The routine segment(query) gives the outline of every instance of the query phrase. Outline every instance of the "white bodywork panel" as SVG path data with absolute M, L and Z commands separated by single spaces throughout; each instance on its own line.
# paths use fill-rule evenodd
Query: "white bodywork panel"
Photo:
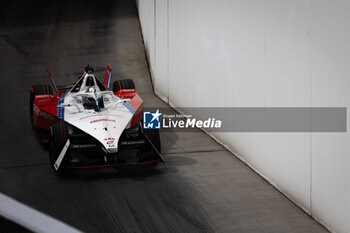
M 85 86 L 87 76 L 88 77 L 92 77 L 96 80 L 92 74 L 87 74 L 78 81 L 84 80 L 78 92 L 73 92 L 74 87 L 65 95 L 62 98 L 61 104 L 58 108 L 58 117 L 97 139 L 105 148 L 109 152 L 117 152 L 118 148 L 118 141 L 124 129 L 130 127 L 130 122 L 135 112 L 135 111 L 129 104 L 130 99 L 122 99 L 116 96 L 110 91 L 100 91 L 97 85 L 93 86 L 95 91 L 92 91 L 91 86 Z M 83 98 L 92 98 L 96 99 L 103 97 L 104 107 L 97 111 L 93 109 L 85 109 L 83 105 Z

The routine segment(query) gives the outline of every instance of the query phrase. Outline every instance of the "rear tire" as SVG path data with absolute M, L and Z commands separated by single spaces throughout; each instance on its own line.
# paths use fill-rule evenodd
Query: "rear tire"
M 135 89 L 135 87 L 134 83 L 132 79 L 127 79 L 123 80 L 118 80 L 113 83 L 113 92 L 117 92 L 122 89 Z
M 30 91 L 30 102 L 29 100 L 30 118 L 32 124 L 33 122 L 33 105 L 35 98 L 36 95 L 40 95 L 47 94 L 53 95 L 53 93 L 52 89 L 50 85 L 33 85 Z
M 50 141 L 49 148 L 49 159 L 51 167 L 56 171 L 54 168 L 54 164 L 62 150 L 68 139 L 68 130 L 67 126 L 63 123 L 59 123 L 57 124 L 53 124 L 50 126 L 49 135 L 49 143 Z

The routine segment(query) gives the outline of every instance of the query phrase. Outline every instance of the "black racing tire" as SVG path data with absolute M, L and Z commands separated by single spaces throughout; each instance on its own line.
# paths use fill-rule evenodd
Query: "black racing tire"
M 31 123 L 33 123 L 33 106 L 34 100 L 36 95 L 40 95 L 47 94 L 53 95 L 53 91 L 50 85 L 33 85 L 30 91 L 30 98 L 29 102 L 30 116 Z
M 62 150 L 68 139 L 68 129 L 65 123 L 57 123 L 57 124 L 53 124 L 50 126 L 49 135 L 49 159 L 51 167 L 56 171 L 54 168 L 54 164 Z
M 159 153 L 161 153 L 161 147 L 160 134 L 159 129 L 144 129 L 144 134 L 150 141 L 152 143 Z
M 134 89 L 136 88 L 134 83 L 132 79 L 126 79 L 122 80 L 118 80 L 113 83 L 113 92 L 117 92 L 122 89 Z
M 157 171 L 156 167 L 157 168 L 159 164 L 159 162 L 156 162 L 146 163 L 152 160 L 157 159 L 159 158 L 157 154 L 153 153 L 154 151 L 153 147 L 148 143 L 144 145 L 143 145 L 141 150 L 137 156 L 137 162 L 141 163 L 145 163 L 144 164 L 140 164 L 134 167 L 118 167 L 117 169 L 120 171 L 142 176 L 147 175 L 152 175 Z M 161 152 L 161 145 L 159 129 L 142 129 L 142 126 L 140 126 L 140 136 L 142 137 L 144 136 L 148 138 L 158 151 L 160 154 Z

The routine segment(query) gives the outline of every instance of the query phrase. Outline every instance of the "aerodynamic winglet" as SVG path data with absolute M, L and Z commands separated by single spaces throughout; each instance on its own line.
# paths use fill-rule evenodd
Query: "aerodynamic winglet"
M 56 161 L 54 164 L 54 167 L 56 171 L 58 170 L 60 166 L 67 151 L 70 144 L 70 140 L 68 139 L 66 142 L 66 143 L 63 148 Z
M 57 95 L 58 93 L 58 89 L 51 74 L 51 73 L 48 68 L 46 70 L 49 75 L 49 77 L 53 86 L 56 93 Z
M 110 84 L 111 74 L 112 69 L 110 65 L 108 65 L 105 78 L 104 82 L 104 86 L 108 89 Z

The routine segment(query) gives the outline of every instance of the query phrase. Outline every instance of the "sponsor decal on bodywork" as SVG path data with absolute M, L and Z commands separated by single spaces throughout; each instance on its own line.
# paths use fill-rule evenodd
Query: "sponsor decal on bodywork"
M 88 113 L 91 115 L 84 116 L 80 118 L 79 119 L 79 120 L 83 120 L 88 118 L 97 117 L 120 117 L 120 115 L 114 114 L 98 114 L 95 112 L 91 113 Z
M 90 124 L 103 121 L 114 122 L 116 122 L 116 120 L 108 119 L 100 119 L 91 121 L 90 120 Z
M 62 105 L 64 102 L 65 95 L 68 93 L 66 91 L 59 100 L 57 108 L 57 117 L 63 120 L 64 120 L 64 107 Z
M 105 138 L 104 141 L 116 140 L 115 139 L 115 138 Z

